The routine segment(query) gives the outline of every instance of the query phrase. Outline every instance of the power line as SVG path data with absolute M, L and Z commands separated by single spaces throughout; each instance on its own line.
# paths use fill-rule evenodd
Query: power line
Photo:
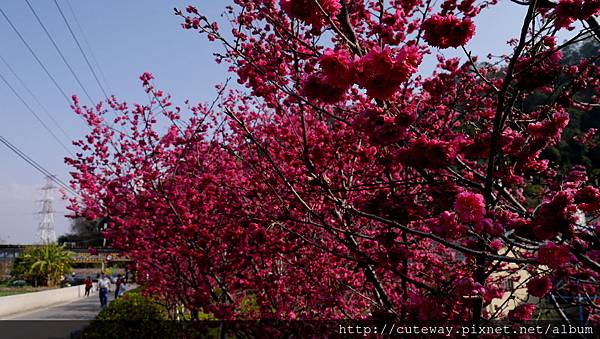
M 52 81 L 55 86 L 60 92 L 68 103 L 70 106 L 71 104 L 68 96 L 42 62 L 37 55 L 18 30 L 7 15 L 1 7 L 0 12 L 9 24 L 13 30 L 24 44 L 32 55 L 48 76 Z
M 45 176 L 49 176 L 54 178 L 54 182 L 58 184 L 72 192 L 74 192 L 71 188 L 58 179 L 50 172 L 33 160 L 17 147 L 2 136 L 0 136 L 0 141 L 21 158 Z
M 24 82 L 21 77 L 17 74 L 8 62 L 0 54 L 0 59 L 9 70 L 11 73 L 18 81 L 21 85 L 41 108 L 54 124 L 63 134 L 68 140 L 72 139 L 68 134 L 50 113 L 48 109 L 42 104 L 38 98 L 30 89 Z
M 73 104 L 66 93 L 58 83 L 40 59 L 35 52 L 28 43 L 1 7 L 0 8 L 0 13 L 4 17 L 11 27 L 38 63 L 62 95 L 67 102 L 69 107 Z M 84 118 L 80 116 L 83 121 L 87 126 L 87 123 Z M 90 125 L 87 127 L 91 129 Z
M 77 38 L 61 8 L 57 1 L 58 0 L 53 0 L 63 20 L 67 26 L 70 33 L 76 43 L 77 46 L 85 60 L 92 74 L 103 93 L 105 98 L 108 100 L 108 95 L 104 88 L 100 82 L 98 77 L 91 64 L 87 56 L 84 52 L 82 47 Z
M 25 0 L 25 1 L 40 25 L 43 29 L 46 35 L 49 39 L 60 56 L 62 60 L 76 80 L 79 85 L 83 90 L 89 100 L 93 105 L 95 101 L 91 97 L 87 90 L 71 66 L 60 49 L 50 33 L 45 26 L 33 7 L 30 3 L 29 0 Z
M 72 155 L 72 152 L 67 147 L 56 135 L 47 125 L 40 117 L 31 107 L 19 94 L 11 84 L 7 80 L 0 72 L 0 78 L 9 88 L 13 93 L 23 104 L 28 110 L 52 136 L 68 153 Z
M 0 12 L 26 47 L 51 80 L 55 86 L 63 96 L 70 106 L 71 105 L 71 101 L 65 92 L 40 59 L 1 7 Z M 58 2 L 55 0 L 55 4 L 61 15 L 71 34 L 87 64 L 93 76 L 107 100 L 108 96 L 98 77 L 72 29 Z M 4 138 L 0 136 L 0 141 L 8 147 L 20 157 L 31 165 L 36 169 L 45 175 L 53 176 L 50 172 L 46 170 L 9 142 Z M 56 179 L 55 182 L 74 194 L 79 196 L 79 194 L 74 191 L 66 184 Z M 9 83 L 4 79 L 7 84 L 25 105 L 32 111 L 27 103 L 23 100 Z M 121 133 L 110 126 L 106 126 L 111 130 Z M 91 125 L 87 127 L 91 129 Z
M 100 88 L 107 102 L 109 101 L 109 97 L 107 93 L 101 83 L 96 73 L 89 60 L 71 26 L 57 0 L 53 0 L 59 12 L 71 35 L 84 59 L 94 78 L 96 82 Z M 122 133 L 122 131 L 119 131 L 113 128 L 113 124 L 107 118 L 107 127 L 112 130 L 118 133 Z M 98 67 L 102 75 L 102 69 L 98 66 Z M 118 114 L 113 108 L 113 111 L 117 116 Z M 80 29 L 83 33 L 83 31 L 80 25 Z M 76 16 L 74 16 L 77 23 Z M 92 54 L 93 57 L 93 51 Z
M 105 86 L 107 87 L 108 91 L 112 93 L 112 91 L 109 83 L 106 79 L 105 73 L 104 73 L 102 68 L 96 57 L 93 49 L 86 36 L 85 31 L 80 24 L 76 14 L 69 0 L 66 0 L 67 5 L 70 12 L 80 33 L 83 38 L 84 43 L 89 51 L 95 66 L 98 70 Z
M 8 141 L 7 139 L 0 135 L 0 142 L 6 146 L 17 155 L 38 171 L 44 175 L 50 177 L 54 182 L 62 187 L 73 195 L 81 196 L 69 186 L 50 172 L 38 163 L 32 159 L 25 153 L 16 146 Z

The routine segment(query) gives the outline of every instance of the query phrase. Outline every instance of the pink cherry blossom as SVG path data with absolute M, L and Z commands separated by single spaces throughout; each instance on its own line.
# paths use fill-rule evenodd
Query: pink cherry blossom
M 516 282 L 526 271 L 533 277 L 526 283 L 529 295 L 543 297 L 554 287 L 572 295 L 598 295 L 600 274 L 599 200 L 596 171 L 585 165 L 561 166 L 561 145 L 586 138 L 585 147 L 593 147 L 593 135 L 573 137 L 568 126 L 590 112 L 600 92 L 600 71 L 592 58 L 572 61 L 559 37 L 564 24 L 596 12 L 593 1 L 559 1 L 557 7 L 537 8 L 523 19 L 524 36 L 510 41 L 503 56 L 458 55 L 451 58 L 432 55 L 434 70 L 421 66 L 422 59 L 437 48 L 460 47 L 471 41 L 480 12 L 496 15 L 495 1 L 445 0 L 435 7 L 424 1 L 378 1 L 234 0 L 221 27 L 198 7 L 176 10 L 186 34 L 198 32 L 217 45 L 216 62 L 224 64 L 238 85 L 217 85 L 214 100 L 201 104 L 175 102 L 166 90 L 159 89 L 161 79 L 147 72 L 139 78 L 147 101 L 129 102 L 110 97 L 102 105 L 84 106 L 74 95 L 72 109 L 89 125 L 90 133 L 73 143 L 79 150 L 65 161 L 72 169 L 71 184 L 82 197 L 70 200 L 74 216 L 109 219 L 106 241 L 130 255 L 145 293 L 154 293 L 170 306 L 183 305 L 194 321 L 203 311 L 219 319 L 390 319 L 403 323 L 451 322 L 471 324 L 497 320 L 520 321 L 531 319 L 537 308 L 531 304 L 495 303 L 524 285 L 506 285 L 507 278 Z M 574 298 L 565 307 L 597 308 L 588 300 Z M 178 54 L 192 50 L 182 45 Z
M 444 16 L 436 14 L 429 18 L 423 23 L 424 35 L 424 39 L 432 46 L 441 48 L 456 47 L 464 45 L 472 38 L 475 33 L 475 26 L 470 18 L 460 19 L 452 15 L 448 15 Z

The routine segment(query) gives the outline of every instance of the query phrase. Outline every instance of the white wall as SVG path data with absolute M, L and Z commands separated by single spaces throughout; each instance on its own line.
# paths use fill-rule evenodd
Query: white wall
M 85 285 L 79 285 L 77 286 L 69 287 L 22 294 L 0 297 L 0 318 L 10 315 L 29 311 L 75 300 L 84 297 L 85 291 Z M 91 291 L 91 295 L 95 290 L 95 283 Z

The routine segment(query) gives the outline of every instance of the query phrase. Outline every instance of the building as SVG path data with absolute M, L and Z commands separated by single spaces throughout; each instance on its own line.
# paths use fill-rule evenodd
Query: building
M 0 281 L 10 279 L 10 274 L 12 270 L 14 262 L 22 252 L 26 246 L 23 245 L 0 245 Z
M 124 266 L 131 262 L 130 258 L 125 255 L 120 251 L 112 248 L 98 248 L 94 250 L 95 254 L 90 254 L 89 248 L 85 247 L 66 247 L 69 251 L 73 252 L 73 268 L 76 275 L 87 276 L 106 268 L 115 268 L 115 270 L 124 271 Z M 10 275 L 15 261 L 27 247 L 37 246 L 39 245 L 0 245 L 0 281 L 11 279 Z

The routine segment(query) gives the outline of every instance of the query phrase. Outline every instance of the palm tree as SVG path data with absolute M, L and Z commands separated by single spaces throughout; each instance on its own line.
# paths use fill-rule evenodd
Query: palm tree
M 41 278 L 49 286 L 56 286 L 60 281 L 60 279 L 64 271 L 70 269 L 70 264 L 72 260 L 72 253 L 68 251 L 62 246 L 55 244 L 49 244 L 47 245 L 37 246 L 29 249 L 24 253 L 23 258 L 29 267 L 28 272 L 31 274 Z

